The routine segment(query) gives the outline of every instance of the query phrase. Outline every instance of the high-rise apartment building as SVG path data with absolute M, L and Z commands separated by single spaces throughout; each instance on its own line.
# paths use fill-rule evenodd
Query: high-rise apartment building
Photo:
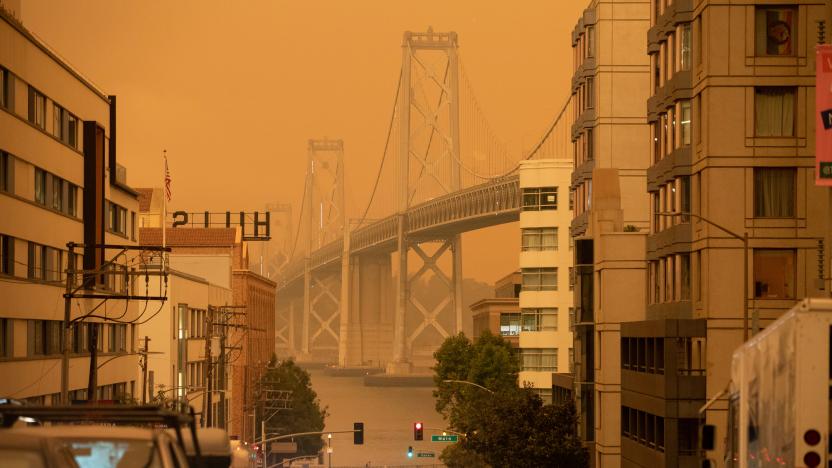
M 126 185 L 126 170 L 115 162 L 115 97 L 108 96 L 69 65 L 4 9 L 0 7 L 0 376 L 0 395 L 50 405 L 60 400 L 65 285 L 67 269 L 104 272 L 103 256 L 110 260 L 114 251 L 77 250 L 70 257 L 67 242 L 136 245 L 137 193 Z M 90 348 L 98 352 L 96 398 L 106 400 L 129 399 L 134 393 L 139 357 L 135 346 L 136 320 L 139 313 L 138 301 L 81 299 L 71 301 L 70 318 L 78 320 L 70 329 L 69 400 L 87 400 Z M 95 290 L 102 294 L 124 294 L 131 291 L 130 275 L 115 275 L 115 270 L 111 269 L 95 279 Z M 118 271 L 128 272 L 126 263 L 118 259 Z
M 570 230 L 574 240 L 576 321 L 574 337 L 575 357 L 574 394 L 580 418 L 579 433 L 590 453 L 592 466 L 617 467 L 621 464 L 620 409 L 621 400 L 620 343 L 620 323 L 642 317 L 644 305 L 644 232 L 649 226 L 648 200 L 645 190 L 646 170 L 649 165 L 649 129 L 646 118 L 645 103 L 649 95 L 649 59 L 645 53 L 643 40 L 649 27 L 649 1 L 591 1 L 572 33 L 574 57 L 572 88 L 574 119 L 572 130 L 574 168 L 570 186 L 574 194 L 574 213 Z
M 651 220 L 647 244 L 648 273 L 645 320 L 622 326 L 622 459 L 624 466 L 699 466 L 698 438 L 699 408 L 726 388 L 730 378 L 730 353 L 757 330 L 769 324 L 801 298 L 822 295 L 824 258 L 829 259 L 823 243 L 828 230 L 828 195 L 814 184 L 814 49 L 817 20 L 824 18 L 824 3 L 818 0 L 776 3 L 751 1 L 740 4 L 706 1 L 652 0 L 647 46 L 650 57 L 650 98 L 645 109 L 651 126 L 647 189 L 650 195 Z M 729 403 L 723 396 L 707 409 L 706 421 L 716 425 L 717 450 L 706 454 L 718 466 L 723 466 Z M 691 215 L 668 216 L 672 211 Z
M 523 201 L 520 222 L 522 248 L 519 261 L 521 276 L 521 289 L 519 295 L 520 318 L 519 347 L 521 366 L 518 382 L 522 385 L 530 384 L 545 402 L 552 402 L 552 374 L 569 372 L 573 348 L 570 327 L 572 311 L 571 272 L 572 258 L 568 228 L 571 218 L 568 194 L 572 162 L 567 159 L 541 159 L 522 162 L 519 170 L 520 186 Z

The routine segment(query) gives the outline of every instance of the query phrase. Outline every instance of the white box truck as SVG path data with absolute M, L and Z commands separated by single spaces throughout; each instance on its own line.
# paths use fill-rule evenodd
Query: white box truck
M 832 363 L 830 356 L 832 341 L 832 299 L 805 299 L 761 332 L 753 337 L 734 352 L 732 359 L 729 399 L 728 429 L 726 439 L 726 466 L 733 468 L 782 467 L 828 467 L 830 444 L 830 396 L 832 392 Z M 705 433 L 714 434 L 712 428 Z

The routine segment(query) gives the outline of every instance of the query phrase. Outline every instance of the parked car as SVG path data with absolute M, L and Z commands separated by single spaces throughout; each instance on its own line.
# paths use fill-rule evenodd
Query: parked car
M 157 468 L 183 468 L 189 466 L 184 443 L 185 434 L 196 435 L 194 409 L 186 404 L 171 408 L 150 405 L 95 405 L 39 406 L 20 405 L 10 402 L 0 405 L 0 428 L 0 438 L 10 434 L 38 436 L 56 440 L 68 449 L 74 462 L 80 467 Z M 196 437 L 193 444 L 194 466 L 202 467 L 200 439 Z M 29 427 L 20 427 L 24 421 Z M 163 428 L 170 428 L 171 432 L 165 432 Z
M 74 468 L 78 467 L 71 453 L 65 445 L 59 441 L 44 434 L 22 433 L 17 433 L 10 430 L 0 430 L 0 465 L 11 468 Z
M 33 426 L 7 429 L 2 432 L 1 440 L 8 435 L 31 436 L 39 436 L 61 444 L 68 450 L 77 466 L 81 468 L 183 468 L 189 466 L 187 458 L 173 437 L 163 430 L 134 427 L 96 425 L 53 425 L 48 427 L 42 426 Z

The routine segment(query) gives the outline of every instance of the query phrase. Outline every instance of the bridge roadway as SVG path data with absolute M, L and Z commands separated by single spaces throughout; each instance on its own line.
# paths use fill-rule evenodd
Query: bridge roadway
M 390 252 L 397 251 L 397 236 L 399 223 L 405 222 L 404 235 L 411 241 L 423 242 L 450 238 L 454 235 L 491 226 L 518 221 L 521 205 L 521 194 L 518 174 L 510 175 L 433 199 L 411 207 L 403 214 L 397 213 L 350 232 L 350 255 Z M 327 244 L 311 253 L 309 266 L 312 271 L 328 268 L 340 268 L 343 251 L 343 237 Z M 303 283 L 305 261 L 301 259 L 287 265 L 278 281 L 278 292 Z

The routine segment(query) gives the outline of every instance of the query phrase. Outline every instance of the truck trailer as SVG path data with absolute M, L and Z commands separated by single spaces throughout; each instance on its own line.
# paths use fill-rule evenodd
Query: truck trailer
M 803 300 L 766 328 L 737 349 L 732 355 L 731 380 L 728 392 L 729 398 L 728 425 L 725 442 L 725 466 L 733 468 L 782 467 L 830 467 L 830 396 L 832 392 L 832 299 L 811 298 Z

